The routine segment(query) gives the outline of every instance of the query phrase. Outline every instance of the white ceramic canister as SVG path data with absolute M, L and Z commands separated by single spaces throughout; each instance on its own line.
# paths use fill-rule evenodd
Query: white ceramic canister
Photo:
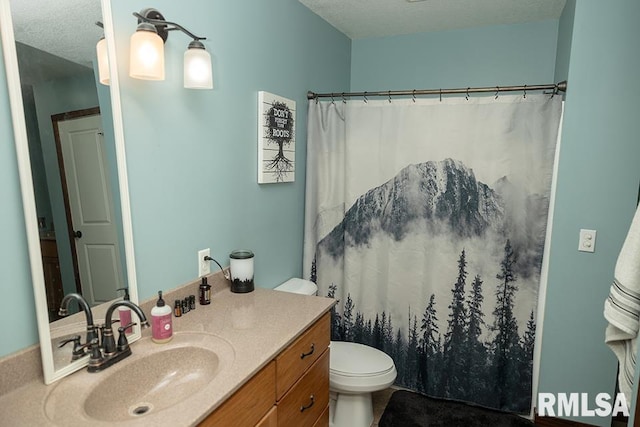
M 246 293 L 254 291 L 254 255 L 252 251 L 248 250 L 233 250 L 229 256 L 230 260 L 231 286 L 231 291 L 235 293 Z

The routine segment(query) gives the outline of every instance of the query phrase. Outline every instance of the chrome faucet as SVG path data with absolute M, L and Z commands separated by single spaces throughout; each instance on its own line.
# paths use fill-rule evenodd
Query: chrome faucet
M 72 293 L 65 295 L 61 302 L 61 305 L 58 314 L 61 316 L 68 316 L 68 306 L 71 300 L 76 300 L 79 306 L 83 311 L 85 315 L 87 324 L 86 331 L 87 331 L 86 340 L 87 343 L 91 342 L 93 339 L 97 339 L 97 335 L 96 328 L 93 322 L 93 315 L 90 307 L 88 303 L 83 296 L 77 293 Z
M 88 366 L 88 372 L 99 372 L 127 357 L 132 354 L 126 335 L 126 330 L 136 324 L 132 323 L 126 325 L 122 325 L 118 328 L 119 334 L 117 346 L 116 344 L 112 328 L 112 318 L 114 310 L 120 306 L 124 306 L 132 310 L 139 317 L 141 327 L 146 328 L 150 326 L 144 313 L 140 307 L 128 300 L 121 300 L 111 304 L 107 310 L 105 316 L 105 323 L 102 327 L 102 343 L 97 339 L 88 342 L 90 343 L 89 349 L 91 354 Z

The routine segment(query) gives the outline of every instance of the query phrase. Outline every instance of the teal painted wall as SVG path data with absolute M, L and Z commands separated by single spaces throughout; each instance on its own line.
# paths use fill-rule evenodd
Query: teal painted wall
M 488 86 L 551 83 L 554 76 L 555 53 L 558 27 L 558 21 L 551 20 L 517 25 L 509 25 L 358 40 L 353 40 L 351 90 L 360 91 L 453 88 L 472 86 Z
M 29 150 L 29 155 L 30 159 L 37 215 L 39 219 L 38 223 L 40 224 L 40 218 L 44 218 L 44 227 L 40 227 L 42 232 L 46 231 L 51 232 L 53 225 L 53 216 L 47 183 L 45 164 L 39 130 L 36 110 L 36 106 L 33 93 L 33 87 L 28 85 L 22 85 L 22 95 Z
M 559 21 L 558 30 L 558 35 L 556 55 L 555 73 L 555 77 L 554 81 L 558 82 L 567 80 L 570 60 L 571 47 L 571 43 L 573 32 L 576 0 L 567 0 Z
M 170 0 L 158 0 L 154 4 L 168 19 L 182 24 L 191 31 L 208 38 L 205 44 L 213 58 L 215 89 L 211 91 L 193 91 L 182 88 L 182 57 L 190 38 L 173 31 L 166 45 L 166 82 L 151 82 L 129 79 L 127 71 L 129 37 L 136 29 L 136 20 L 131 13 L 150 6 L 144 1 L 112 2 L 121 79 L 122 99 L 138 279 L 141 298 L 150 298 L 159 289 L 171 288 L 197 278 L 196 251 L 210 246 L 213 257 L 228 266 L 228 252 L 239 247 L 251 248 L 256 254 L 256 279 L 261 287 L 271 287 L 301 272 L 306 146 L 306 91 L 349 90 L 351 41 L 297 1 L 285 0 L 238 2 L 231 0 L 192 0 L 187 8 Z M 20 194 L 4 68 L 0 63 L 0 134 L 5 143 L 0 145 L 0 231 L 0 258 L 6 268 L 0 269 L 0 291 L 8 303 L 0 313 L 0 357 L 38 342 Z M 297 101 L 296 182 L 291 184 L 257 185 L 257 93 L 266 90 Z
M 603 305 L 608 293 L 616 260 L 634 213 L 638 194 L 640 147 L 637 137 L 640 133 L 639 110 L 640 88 L 637 84 L 637 71 L 640 66 L 640 52 L 637 47 L 640 31 L 637 20 L 640 15 L 640 4 L 635 0 L 618 1 L 614 4 L 590 0 L 576 1 L 568 73 L 569 89 L 567 93 L 560 158 L 543 339 L 540 381 L 540 392 L 586 392 L 593 396 L 598 392 L 614 393 L 617 363 L 613 354 L 603 343 L 606 323 L 603 317 Z M 598 230 L 596 252 L 592 254 L 577 252 L 576 247 L 580 227 Z M 573 418 L 586 423 L 604 426 L 611 422 L 605 418 Z
M 185 90 L 182 86 L 182 58 L 190 38 L 178 32 L 172 32 L 165 46 L 166 81 L 154 82 L 130 79 L 126 73 L 129 36 L 135 31 L 136 21 L 131 14 L 148 6 L 146 1 L 113 2 L 113 7 L 122 95 L 122 100 L 139 290 L 142 298 L 152 297 L 159 289 L 168 289 L 197 278 L 197 250 L 211 247 L 212 257 L 228 266 L 228 254 L 235 248 L 249 248 L 255 253 L 255 275 L 257 286 L 271 288 L 291 277 L 301 275 L 306 147 L 306 94 L 308 90 L 349 90 L 351 41 L 295 0 L 241 2 L 199 0 L 190 2 L 189 8 L 170 0 L 159 0 L 154 5 L 168 20 L 180 23 L 194 33 L 206 36 L 205 46 L 213 57 L 214 89 L 210 91 Z M 257 185 L 257 94 L 261 89 L 296 101 L 296 178 L 294 183 Z

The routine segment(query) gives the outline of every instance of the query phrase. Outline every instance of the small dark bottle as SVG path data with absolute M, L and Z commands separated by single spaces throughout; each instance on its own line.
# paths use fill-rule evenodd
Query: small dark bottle
M 200 305 L 206 305 L 210 304 L 211 300 L 211 287 L 207 282 L 207 278 L 203 276 L 202 281 L 202 282 L 199 287 L 199 299 Z
M 182 316 L 182 312 L 181 301 L 179 300 L 175 300 L 174 311 L 174 316 L 176 317 L 180 317 Z

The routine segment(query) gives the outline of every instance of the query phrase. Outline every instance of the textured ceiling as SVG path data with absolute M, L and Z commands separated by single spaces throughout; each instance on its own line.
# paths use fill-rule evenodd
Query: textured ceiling
M 96 44 L 103 32 L 101 28 L 95 25 L 95 21 L 102 21 L 101 5 L 99 0 L 10 0 L 16 41 L 84 66 L 91 66 L 91 62 L 95 55 Z
M 512 24 L 560 18 L 566 0 L 428 0 L 424 1 L 392 0 L 298 0 L 351 39 L 355 39 L 467 28 L 506 24 Z

